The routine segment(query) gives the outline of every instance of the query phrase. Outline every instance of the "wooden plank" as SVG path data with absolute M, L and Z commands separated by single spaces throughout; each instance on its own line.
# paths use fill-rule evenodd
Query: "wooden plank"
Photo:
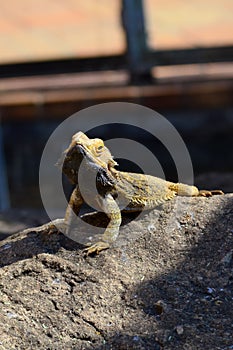
M 101 103 L 117 101 L 137 103 L 144 105 L 159 111 L 168 110 L 172 110 L 208 108 L 223 108 L 232 106 L 233 102 L 232 98 L 233 92 L 233 80 L 218 80 L 214 81 L 191 81 L 184 83 L 173 83 L 157 85 L 131 86 L 118 86 L 98 87 L 92 88 L 88 87 L 82 88 L 79 87 L 59 90 L 53 89 L 42 91 L 14 91 L 0 94 L 0 111 L 3 121 L 12 120 L 25 120 L 37 118 L 63 118 L 72 114 L 83 108 L 96 104 Z

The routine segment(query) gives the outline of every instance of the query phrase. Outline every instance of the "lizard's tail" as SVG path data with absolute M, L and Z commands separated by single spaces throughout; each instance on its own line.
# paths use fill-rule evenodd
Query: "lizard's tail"
M 195 186 L 188 185 L 181 183 L 171 183 L 169 187 L 171 190 L 175 191 L 178 196 L 198 196 L 209 197 L 213 195 L 220 195 L 224 194 L 223 191 L 219 190 L 200 190 Z
M 177 191 L 176 191 L 178 196 L 197 196 L 199 195 L 199 191 L 197 187 L 181 183 L 177 183 Z

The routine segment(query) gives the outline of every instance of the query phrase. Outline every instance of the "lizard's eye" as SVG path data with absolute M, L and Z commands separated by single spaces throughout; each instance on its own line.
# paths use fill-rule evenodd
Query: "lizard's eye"
M 104 146 L 102 145 L 100 145 L 96 147 L 96 152 L 99 156 L 100 154 L 103 150 Z
M 94 139 L 91 144 L 91 145 L 92 150 L 96 156 L 100 156 L 104 149 L 104 142 L 100 139 Z
M 97 156 L 99 156 L 102 152 L 104 148 L 104 145 L 103 144 L 99 144 L 99 145 L 95 147 L 95 151 Z

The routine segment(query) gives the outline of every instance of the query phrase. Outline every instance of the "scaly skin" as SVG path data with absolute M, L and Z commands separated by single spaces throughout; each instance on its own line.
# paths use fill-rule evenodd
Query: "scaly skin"
M 174 183 L 152 176 L 142 174 L 122 172 L 115 169 L 116 164 L 110 152 L 101 139 L 89 139 L 83 132 L 78 132 L 72 138 L 71 144 L 65 152 L 62 161 L 62 169 L 64 173 L 72 183 L 76 185 L 69 202 L 65 217 L 66 231 L 68 235 L 72 226 L 72 222 L 74 217 L 79 214 L 81 205 L 86 201 L 106 213 L 110 220 L 108 225 L 100 241 L 85 249 L 86 254 L 99 253 L 101 250 L 106 249 L 117 239 L 121 222 L 121 211 L 140 211 L 154 208 L 177 195 L 182 196 L 211 196 L 214 194 L 222 194 L 223 192 L 219 190 L 213 191 L 199 191 L 197 187 L 179 183 Z M 80 191 L 81 182 L 85 182 L 84 190 Z M 90 184 L 94 184 L 96 179 L 96 188 L 92 188 Z

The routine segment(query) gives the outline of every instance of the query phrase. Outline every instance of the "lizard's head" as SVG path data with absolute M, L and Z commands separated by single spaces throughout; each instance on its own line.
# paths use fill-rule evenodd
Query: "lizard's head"
M 111 170 L 113 167 L 117 165 L 117 164 L 114 160 L 109 150 L 104 144 L 103 140 L 98 138 L 91 139 L 86 136 L 83 132 L 79 132 L 75 134 L 74 134 L 72 138 L 71 147 L 75 146 L 75 147 L 79 148 L 81 154 L 82 152 L 85 158 L 86 157 L 93 163 L 107 170 Z
M 79 132 L 73 135 L 71 143 L 67 149 L 64 154 L 63 171 L 73 183 L 77 183 L 73 180 L 76 179 L 80 164 L 85 158 L 85 163 L 90 169 L 93 168 L 108 172 L 115 169 L 114 168 L 117 164 L 114 160 L 108 148 L 104 145 L 104 141 L 98 138 L 91 139 L 86 136 L 83 132 Z

